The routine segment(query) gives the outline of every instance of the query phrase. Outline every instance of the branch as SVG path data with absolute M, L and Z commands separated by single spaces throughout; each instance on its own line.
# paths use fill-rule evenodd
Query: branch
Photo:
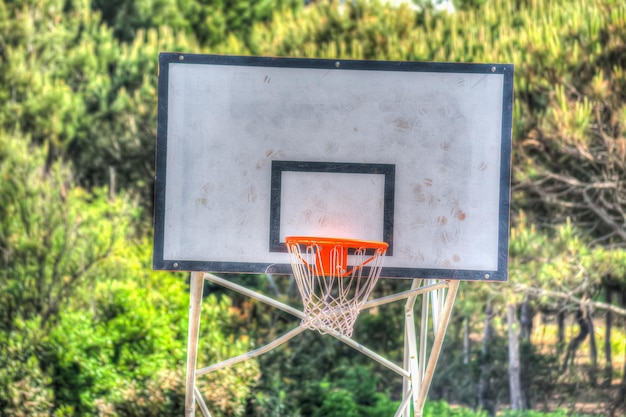
M 597 309 L 607 310 L 626 317 L 626 309 L 622 308 L 604 302 L 589 300 L 591 299 L 582 299 L 574 296 L 570 293 L 561 292 L 532 287 L 524 284 L 513 284 L 513 288 L 538 297 L 545 296 L 561 299 L 583 306 L 591 306 Z
M 624 240 L 626 240 L 626 231 L 618 224 L 606 214 L 606 212 L 596 205 L 584 190 L 583 195 L 585 202 L 592 211 L 606 224 L 611 227 L 618 236 Z

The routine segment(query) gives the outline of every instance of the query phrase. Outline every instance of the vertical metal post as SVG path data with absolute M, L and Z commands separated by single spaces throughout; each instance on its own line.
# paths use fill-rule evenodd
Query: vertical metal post
M 417 405 L 415 409 L 416 416 L 421 417 L 423 408 L 430 385 L 443 343 L 445 335 L 449 322 L 460 282 L 458 281 L 450 281 L 443 308 L 439 317 L 439 328 L 436 330 L 432 348 L 426 368 L 426 371 L 418 395 Z
M 418 296 L 414 295 L 407 298 L 405 305 L 405 339 L 404 366 L 411 374 L 410 379 L 404 379 L 403 388 L 403 397 L 410 396 L 413 401 L 415 398 L 415 394 L 420 384 L 420 365 L 422 363 L 418 357 L 417 346 L 414 310 L 417 297 Z M 423 282 L 422 280 L 414 280 L 411 286 L 411 290 L 419 288 Z M 410 407 L 407 407 L 402 415 L 405 417 L 410 417 Z
M 431 310 L 433 329 L 434 333 L 436 333 L 438 328 L 439 320 L 439 312 L 441 311 L 441 307 L 439 303 L 439 299 L 444 297 L 444 291 L 432 291 L 430 294 Z M 432 283 L 436 282 L 436 280 L 432 280 Z
M 419 375 L 419 379 L 420 385 L 415 387 L 415 393 L 420 393 L 421 382 L 424 377 L 425 367 L 427 359 L 428 336 L 429 316 L 429 306 L 430 294 L 434 293 L 431 291 L 422 295 L 422 306 L 420 336 L 420 362 L 422 365 L 421 371 Z M 435 284 L 436 280 L 426 280 L 427 285 Z
M 196 370 L 198 337 L 199 333 L 200 314 L 204 281 L 204 272 L 192 272 L 190 278 L 190 301 L 187 348 L 188 352 L 187 358 L 186 379 L 185 416 L 186 417 L 193 417 L 195 414 L 195 398 L 194 398 Z
M 406 337 L 408 341 L 409 350 L 408 353 L 409 371 L 411 375 L 410 383 L 414 392 L 418 392 L 421 380 L 420 364 L 422 367 L 423 365 L 418 358 L 415 325 L 414 313 L 413 309 L 407 309 L 405 312 Z M 415 395 L 413 395 L 413 402 L 415 406 Z
M 405 315 L 405 320 L 404 343 L 404 353 L 403 368 L 406 370 L 410 370 L 410 365 L 409 358 L 410 354 L 409 345 L 409 333 L 408 328 L 409 324 L 406 318 L 406 313 Z M 406 375 L 403 379 L 403 385 L 402 404 L 407 403 L 412 396 L 412 388 L 411 377 L 406 377 Z M 410 413 L 406 407 L 405 407 L 399 416 L 402 417 L 410 417 Z

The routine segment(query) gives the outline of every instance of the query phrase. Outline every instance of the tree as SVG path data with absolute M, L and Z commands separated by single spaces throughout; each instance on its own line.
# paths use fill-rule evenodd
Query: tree
M 610 8 L 599 7 L 589 10 L 581 3 L 574 2 L 568 13 L 559 13 L 553 9 L 542 10 L 543 16 L 549 16 L 550 24 L 542 27 L 538 35 L 542 42 L 523 41 L 521 46 L 534 51 L 522 65 L 523 89 L 519 89 L 520 96 L 518 116 L 524 113 L 532 114 L 516 145 L 516 189 L 522 192 L 518 201 L 521 206 L 531 208 L 533 217 L 539 223 L 562 223 L 568 218 L 595 238 L 594 243 L 623 245 L 626 235 L 624 231 L 625 214 L 623 178 L 626 174 L 626 142 L 623 135 L 625 107 L 623 59 L 625 20 L 609 12 Z M 559 22 L 584 13 L 586 23 L 567 30 Z
M 46 164 L 46 154 L 43 149 L 32 145 L 28 139 L 0 131 L 0 248 L 3 264 L 0 280 L 0 359 L 2 371 L 0 375 L 0 410 L 21 408 L 21 401 L 34 403 L 32 407 L 43 411 L 50 406 L 52 387 L 44 366 L 41 347 L 51 331 L 59 322 L 61 312 L 79 293 L 95 283 L 98 266 L 112 255 L 115 245 L 125 238 L 130 237 L 129 222 L 138 214 L 125 200 L 109 201 L 105 192 L 96 189 L 92 195 L 72 183 L 70 169 L 60 161 Z
M 266 0 L 260 1 L 238 0 L 167 0 L 151 1 L 145 0 L 117 1 L 95 0 L 92 4 L 93 8 L 101 12 L 105 23 L 114 30 L 115 36 L 123 42 L 132 42 L 139 32 L 166 26 L 176 31 L 180 31 L 195 37 L 200 44 L 212 47 L 225 42 L 231 33 L 240 39 L 246 40 L 254 23 L 270 21 L 275 13 L 287 10 L 294 11 L 301 9 L 303 2 L 299 0 Z
M 524 409 L 522 392 L 519 347 L 519 335 L 517 331 L 517 321 L 516 304 L 509 303 L 507 306 L 508 344 L 509 348 L 509 377 L 510 405 L 512 410 L 522 410 Z
M 62 305 L 80 289 L 93 282 L 96 266 L 111 254 L 115 242 L 129 234 L 129 223 L 138 213 L 123 200 L 109 201 L 104 190 L 93 190 L 94 194 L 90 194 L 72 183 L 70 169 L 59 160 L 46 168 L 44 151 L 40 148 L 30 145 L 27 139 L 6 134 L 0 131 L 0 178 L 0 205 L 2 212 L 0 232 L 0 246 L 4 261 L 2 277 L 0 329 L 10 335 L 17 320 L 30 320 L 36 318 L 41 329 L 47 329 L 55 323 Z
M 46 151 L 27 139 L 0 131 L 0 251 L 3 263 L 0 278 L 0 415 L 15 415 L 25 409 L 46 414 L 55 411 L 85 415 L 114 411 L 127 415 L 172 415 L 184 402 L 184 379 L 180 370 L 184 368 L 188 298 L 182 276 L 150 271 L 151 245 L 134 226 L 142 211 L 123 194 L 111 200 L 106 189 L 83 190 L 73 182 L 70 167 L 58 159 L 46 167 Z M 200 359 L 205 362 L 236 355 L 249 349 L 246 335 L 235 337 L 230 329 L 239 319 L 228 299 L 213 297 L 203 309 L 207 322 L 201 342 L 208 347 L 201 352 Z M 241 415 L 250 388 L 257 376 L 257 367 L 254 361 L 233 371 L 222 372 L 200 380 L 199 387 L 225 414 Z

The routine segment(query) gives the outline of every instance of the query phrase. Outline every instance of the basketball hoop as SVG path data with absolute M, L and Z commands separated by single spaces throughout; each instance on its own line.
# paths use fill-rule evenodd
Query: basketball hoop
M 361 308 L 368 298 L 380 275 L 383 259 L 388 247 L 388 243 L 348 239 L 293 236 L 285 238 L 295 279 L 303 300 L 304 314 L 302 326 L 325 334 L 330 329 L 348 337 L 352 335 L 353 327 Z

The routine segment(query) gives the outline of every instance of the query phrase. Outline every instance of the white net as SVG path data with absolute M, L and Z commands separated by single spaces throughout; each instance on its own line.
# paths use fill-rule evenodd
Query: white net
M 352 241 L 348 246 L 345 241 L 339 240 L 335 243 L 326 239 L 322 243 L 311 240 L 293 242 L 288 239 L 287 243 L 294 275 L 303 301 L 304 313 L 303 326 L 321 333 L 327 333 L 332 330 L 348 337 L 352 335 L 354 324 L 363 305 L 367 300 L 379 277 L 387 244 L 375 242 L 377 247 L 372 248 L 372 242 L 367 246 L 359 246 L 357 241 Z

